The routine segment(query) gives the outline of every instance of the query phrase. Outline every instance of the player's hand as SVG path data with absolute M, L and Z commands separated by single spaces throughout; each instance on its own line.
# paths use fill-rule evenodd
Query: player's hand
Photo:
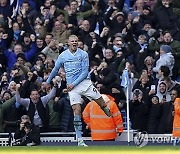
M 74 85 L 70 84 L 71 85 L 67 85 L 67 88 L 68 92 L 72 90 L 74 87 Z

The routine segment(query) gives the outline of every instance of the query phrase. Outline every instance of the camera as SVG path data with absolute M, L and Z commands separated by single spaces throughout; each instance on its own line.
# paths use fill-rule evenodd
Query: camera
M 27 122 L 25 122 L 24 125 L 24 127 L 28 128 L 26 129 L 31 129 L 31 123 Z
M 135 90 L 134 93 L 135 96 L 138 97 L 140 93 L 140 91 L 139 90 Z

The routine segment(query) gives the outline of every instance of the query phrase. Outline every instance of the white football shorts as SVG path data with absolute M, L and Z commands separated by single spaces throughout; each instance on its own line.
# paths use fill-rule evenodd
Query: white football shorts
M 101 96 L 101 95 L 98 90 L 94 87 L 91 81 L 92 80 L 86 79 L 84 80 L 75 87 L 69 92 L 68 92 L 70 99 L 71 106 L 72 105 L 81 103 L 80 104 L 84 103 L 83 102 L 81 96 L 83 96 L 87 97 L 90 101 L 93 100 L 99 99 Z

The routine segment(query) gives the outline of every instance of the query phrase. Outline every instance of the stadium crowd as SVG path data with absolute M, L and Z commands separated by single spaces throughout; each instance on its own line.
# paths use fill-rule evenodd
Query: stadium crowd
M 176 0 L 71 0 L 0 0 L 0 98 L 1 102 L 0 107 L 0 132 L 13 132 L 17 130 L 19 122 L 22 116 L 27 114 L 35 125 L 39 126 L 41 132 L 74 131 L 73 122 L 73 113 L 67 93 L 66 84 L 66 80 L 64 70 L 60 69 L 58 75 L 53 80 L 52 84 L 47 86 L 46 81 L 60 53 L 68 48 L 67 41 L 70 35 L 75 35 L 79 37 L 78 47 L 88 53 L 90 61 L 90 76 L 96 88 L 103 94 L 107 94 L 113 97 L 120 111 L 126 110 L 126 90 L 121 84 L 122 76 L 124 69 L 128 70 L 130 81 L 130 89 L 129 93 L 130 103 L 130 114 L 131 128 L 150 133 L 172 133 L 173 126 L 174 106 L 173 104 L 175 99 L 180 96 L 180 1 Z M 33 107 L 31 100 L 41 100 L 42 103 Z M 89 100 L 85 99 L 81 109 L 84 109 Z M 32 120 L 38 113 L 40 118 Z M 86 126 L 83 131 L 86 132 Z

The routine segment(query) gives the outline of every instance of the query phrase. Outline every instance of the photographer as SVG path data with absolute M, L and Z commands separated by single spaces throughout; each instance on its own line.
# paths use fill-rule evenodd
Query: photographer
M 14 137 L 16 141 L 15 143 L 17 143 L 14 145 L 23 146 L 32 146 L 39 145 L 40 143 L 40 132 L 39 127 L 36 126 L 31 123 L 30 118 L 28 115 L 23 115 L 21 118 L 20 126 L 18 130 L 15 132 Z

